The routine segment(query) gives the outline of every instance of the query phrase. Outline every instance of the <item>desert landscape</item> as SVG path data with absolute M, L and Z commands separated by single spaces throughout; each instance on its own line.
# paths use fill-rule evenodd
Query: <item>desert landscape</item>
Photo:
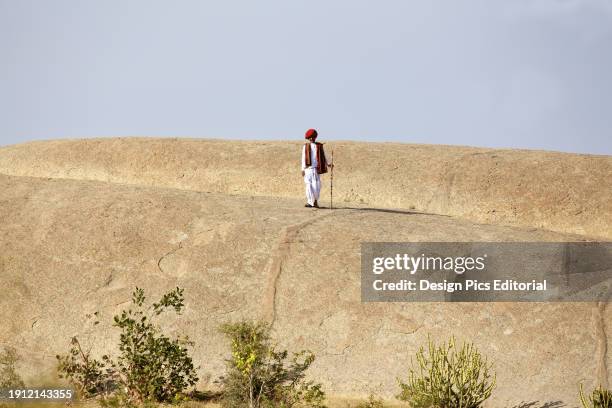
M 552 241 L 612 241 L 612 157 L 536 151 L 390 143 L 327 142 L 326 149 L 334 151 L 334 208 L 305 209 L 299 163 L 300 142 L 232 141 L 197 139 L 108 138 L 30 142 L 0 148 L 0 345 L 15 347 L 23 357 L 20 368 L 29 383 L 55 377 L 56 354 L 66 352 L 72 335 L 88 339 L 100 354 L 115 346 L 111 317 L 127 305 L 136 285 L 157 296 L 176 286 L 185 287 L 186 309 L 179 318 L 168 322 L 168 331 L 185 333 L 196 342 L 193 355 L 199 368 L 199 389 L 214 389 L 216 379 L 223 373 L 228 344 L 218 330 L 220 324 L 247 318 L 268 321 L 279 343 L 290 350 L 310 349 L 318 356 L 309 371 L 333 398 L 363 398 L 372 392 L 392 401 L 398 391 L 396 378 L 405 376 L 412 356 L 428 338 L 472 340 L 494 363 L 498 384 L 487 406 L 511 407 L 527 402 L 576 406 L 578 386 L 612 385 L 612 310 L 607 303 L 362 303 L 360 296 L 360 244 L 371 241 Z M 103 321 L 93 332 L 83 316 L 99 311 Z M 325 174 L 321 204 L 329 208 L 329 176 Z

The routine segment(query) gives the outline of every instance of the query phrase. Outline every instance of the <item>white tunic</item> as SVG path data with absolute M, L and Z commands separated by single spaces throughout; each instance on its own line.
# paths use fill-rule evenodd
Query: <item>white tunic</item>
M 304 172 L 304 179 L 307 201 L 310 206 L 314 205 L 314 202 L 320 198 L 321 184 L 320 176 L 317 171 L 318 165 L 316 151 L 316 143 L 309 143 L 310 150 L 311 166 L 306 166 L 305 155 L 306 143 L 302 148 L 302 152 L 301 167 Z M 328 165 L 331 164 L 323 150 L 323 152 L 325 159 Z

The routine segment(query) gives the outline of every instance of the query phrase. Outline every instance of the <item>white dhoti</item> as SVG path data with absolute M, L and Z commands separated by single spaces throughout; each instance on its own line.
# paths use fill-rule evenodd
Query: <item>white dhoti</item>
M 320 177 L 316 169 L 317 168 L 306 168 L 304 171 L 304 178 L 306 194 L 307 201 L 309 205 L 314 205 L 315 201 L 319 199 L 321 187 Z

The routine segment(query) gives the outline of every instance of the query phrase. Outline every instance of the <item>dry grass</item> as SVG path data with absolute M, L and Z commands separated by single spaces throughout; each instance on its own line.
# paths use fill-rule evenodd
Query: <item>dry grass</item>
M 36 403 L 30 404 L 26 403 L 14 404 L 0 404 L 0 408 L 12 408 L 16 407 L 23 408 L 57 408 L 65 406 L 80 408 L 100 408 L 100 405 L 95 401 L 77 401 L 68 404 L 52 403 Z M 171 405 L 161 404 L 157 407 L 192 408 L 221 408 L 220 404 L 213 402 L 190 401 L 177 405 Z M 329 408 L 353 408 L 365 400 L 338 398 L 332 398 L 326 402 Z M 397 408 L 402 406 L 397 402 L 385 402 L 385 406 L 389 408 Z

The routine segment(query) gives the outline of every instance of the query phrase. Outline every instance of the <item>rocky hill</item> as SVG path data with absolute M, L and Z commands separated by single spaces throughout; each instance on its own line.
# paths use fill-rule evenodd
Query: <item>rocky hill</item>
M 442 339 L 452 335 L 472 341 L 495 362 L 499 383 L 492 400 L 493 406 L 512 406 L 524 401 L 576 403 L 577 384 L 612 383 L 610 344 L 612 309 L 600 303 L 362 303 L 360 299 L 360 243 L 370 241 L 571 241 L 612 239 L 612 157 L 541 152 L 416 145 L 330 142 L 336 164 L 334 183 L 334 210 L 303 208 L 303 185 L 299 172 L 299 143 L 173 139 L 121 138 L 38 142 L 0 148 L 0 345 L 15 345 L 25 358 L 22 369 L 31 380 L 53 373 L 55 354 L 67 351 L 71 335 L 90 339 L 101 353 L 113 347 L 116 333 L 109 323 L 113 314 L 125 307 L 136 284 L 155 297 L 175 286 L 185 287 L 187 310 L 180 318 L 168 322 L 168 329 L 188 334 L 196 342 L 195 357 L 200 367 L 201 387 L 209 387 L 222 372 L 228 346 L 217 330 L 220 323 L 247 317 L 268 320 L 281 343 L 291 349 L 312 349 L 318 357 L 309 374 L 323 383 L 329 394 L 340 396 L 364 396 L 372 391 L 391 398 L 397 391 L 396 377 L 404 376 L 411 357 L 429 335 Z M 100 310 L 104 323 L 91 332 L 83 316 Z M 322 204 L 328 205 L 329 177 L 325 176 Z

